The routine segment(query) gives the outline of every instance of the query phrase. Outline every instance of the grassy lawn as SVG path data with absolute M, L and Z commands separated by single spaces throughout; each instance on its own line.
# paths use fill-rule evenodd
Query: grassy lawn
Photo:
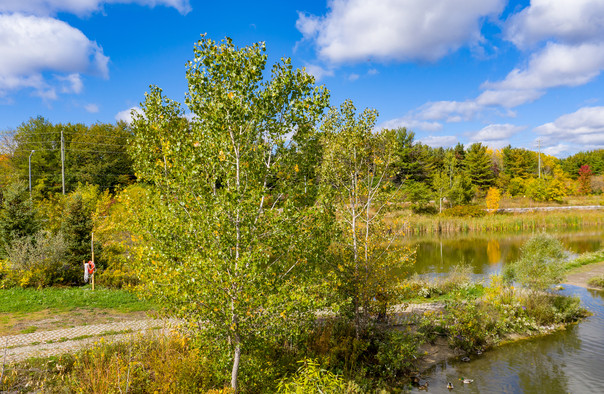
M 135 295 L 123 290 L 114 290 L 98 288 L 93 292 L 89 286 L 77 288 L 48 288 L 39 290 L 18 288 L 8 289 L 0 289 L 0 335 L 22 334 L 45 330 L 50 330 L 92 324 L 108 323 L 117 321 L 137 319 L 143 319 L 147 317 L 146 312 L 156 310 L 155 305 L 146 301 L 139 300 Z
M 134 294 L 121 290 L 102 289 L 98 288 L 92 291 L 89 286 L 74 288 L 61 288 L 29 289 L 16 288 L 8 289 L 0 289 L 0 313 L 28 313 L 51 309 L 58 312 L 68 311 L 76 309 L 109 309 L 123 313 L 152 310 L 154 306 L 148 302 L 139 300 Z

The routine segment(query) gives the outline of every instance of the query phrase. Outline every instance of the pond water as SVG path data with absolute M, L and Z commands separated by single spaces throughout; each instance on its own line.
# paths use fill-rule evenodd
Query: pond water
M 584 306 L 594 314 L 577 324 L 572 325 L 565 330 L 544 337 L 521 341 L 490 350 L 479 356 L 471 356 L 471 361 L 467 363 L 455 360 L 440 364 L 424 375 L 429 383 L 429 393 L 447 393 L 446 382 L 453 382 L 455 392 L 484 393 L 604 393 L 604 292 L 594 291 L 568 285 L 564 293 L 579 295 Z M 475 380 L 470 384 L 462 384 L 461 377 Z
M 447 274 L 453 266 L 462 263 L 471 266 L 474 274 L 485 276 L 499 272 L 503 264 L 514 261 L 519 255 L 519 248 L 533 233 L 517 233 L 515 234 L 483 234 L 436 238 L 414 238 L 406 239 L 405 242 L 416 246 L 416 262 L 411 271 L 421 274 Z M 549 232 L 559 239 L 568 251 L 574 254 L 595 251 L 604 247 L 604 228 L 599 227 L 577 231 Z
M 574 286 L 567 286 L 561 293 L 580 296 L 583 305 L 594 314 L 565 330 L 544 337 L 521 341 L 490 350 L 479 356 L 474 355 L 469 363 L 454 360 L 440 364 L 424 375 L 430 384 L 428 392 L 439 393 L 451 392 L 446 388 L 448 381 L 454 384 L 453 392 L 484 393 L 604 393 L 604 292 L 589 290 Z M 450 238 L 408 240 L 417 244 L 417 261 L 413 271 L 427 275 L 444 275 L 455 265 L 462 262 L 471 266 L 475 275 L 482 278 L 499 271 L 503 265 L 518 258 L 520 246 L 530 237 L 530 233 L 512 234 L 456 237 Z M 580 253 L 598 250 L 604 247 L 604 228 L 553 233 L 571 253 Z M 467 378 L 475 380 L 470 384 L 464 384 L 459 378 Z

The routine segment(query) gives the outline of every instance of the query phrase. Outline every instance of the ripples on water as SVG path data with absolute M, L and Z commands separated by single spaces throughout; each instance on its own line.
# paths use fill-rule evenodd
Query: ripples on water
M 593 291 L 574 286 L 568 286 L 562 293 L 580 296 L 583 305 L 594 314 L 577 324 L 571 326 L 565 331 L 558 332 L 544 337 L 521 341 L 488 351 L 480 356 L 474 356 L 470 364 L 454 361 L 435 366 L 426 376 L 430 384 L 429 393 L 448 393 L 446 386 L 447 382 L 453 382 L 455 392 L 484 393 L 604 393 L 604 292 Z M 459 378 L 471 378 L 475 381 L 470 384 L 463 384 Z

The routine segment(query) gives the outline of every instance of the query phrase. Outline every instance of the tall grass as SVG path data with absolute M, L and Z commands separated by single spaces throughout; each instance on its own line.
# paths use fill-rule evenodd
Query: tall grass
M 406 235 L 423 235 L 438 234 L 504 231 L 508 232 L 523 231 L 532 231 L 557 228 L 572 229 L 587 226 L 597 226 L 604 225 L 604 210 L 595 210 L 593 211 L 567 211 L 533 212 L 513 214 L 498 214 L 475 218 L 459 217 L 446 217 L 438 215 L 432 216 L 416 215 L 400 211 L 390 213 L 386 219 L 387 223 L 395 230 Z

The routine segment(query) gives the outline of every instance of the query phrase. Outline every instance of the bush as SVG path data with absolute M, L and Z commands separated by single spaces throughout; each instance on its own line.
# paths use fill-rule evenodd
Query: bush
M 177 335 L 169 336 L 161 335 L 157 337 L 134 337 L 128 342 L 105 343 L 102 339 L 89 348 L 74 355 L 67 354 L 57 358 L 32 360 L 25 363 L 9 366 L 6 378 L 0 385 L 0 389 L 12 392 L 23 391 L 97 393 L 116 393 L 120 392 L 141 393 L 179 393 L 204 392 L 213 387 L 222 387 L 222 382 L 213 381 L 210 373 L 211 369 L 209 360 L 201 355 L 198 349 L 190 345 L 186 338 Z
M 591 286 L 597 287 L 604 288 L 604 275 L 598 275 L 600 276 L 593 277 L 588 280 L 588 284 Z
M 438 213 L 438 209 L 436 206 L 429 204 L 414 204 L 411 209 L 413 213 L 418 214 L 430 215 L 434 215 Z
M 552 285 L 561 281 L 564 271 L 564 267 L 562 263 L 565 254 L 561 243 L 555 238 L 545 233 L 540 233 L 530 238 L 521 248 L 519 260 L 505 266 L 503 272 L 504 279 L 508 282 L 517 281 L 523 285 L 535 291 L 545 291 Z
M 287 394 L 294 393 L 334 393 L 334 394 L 347 392 L 345 382 L 340 376 L 336 375 L 331 372 L 320 367 L 319 363 L 314 360 L 306 359 L 299 362 L 302 364 L 294 376 L 281 380 L 278 385 L 278 392 Z
M 442 212 L 442 216 L 453 217 L 481 217 L 486 215 L 486 213 L 481 207 L 473 205 L 459 205 L 452 208 L 447 209 Z
M 74 268 L 70 265 L 64 263 L 67 246 L 61 233 L 53 235 L 42 230 L 32 237 L 23 237 L 13 241 L 7 251 L 9 267 L 4 283 L 6 288 L 15 285 L 22 287 L 44 287 L 59 284 L 69 284 L 67 279 L 82 273 L 82 269 L 78 269 L 77 273 L 73 272 Z

